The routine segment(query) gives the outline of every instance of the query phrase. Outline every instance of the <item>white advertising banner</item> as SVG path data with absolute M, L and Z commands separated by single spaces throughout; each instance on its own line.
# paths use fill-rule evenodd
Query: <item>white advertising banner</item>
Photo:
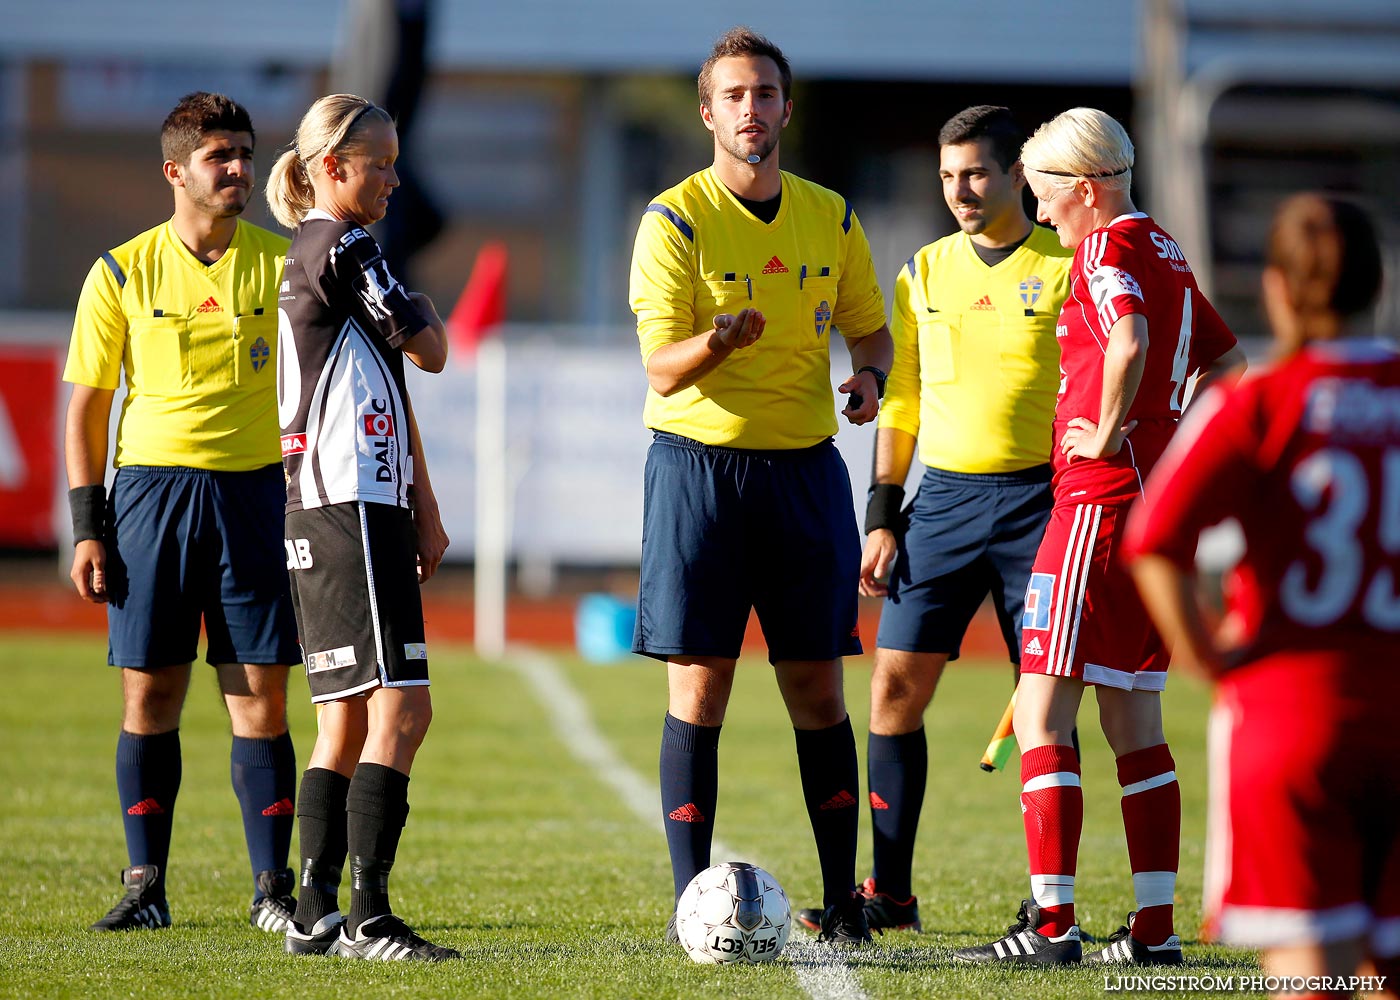
M 410 391 L 423 436 L 432 480 L 452 543 L 448 560 L 470 561 L 474 547 L 476 475 L 505 475 L 509 487 L 511 518 L 508 550 L 512 558 L 552 565 L 636 565 L 640 556 L 643 466 L 651 435 L 641 422 L 647 379 L 636 348 L 560 344 L 556 341 L 520 341 L 506 335 L 505 467 L 477 470 L 477 365 L 454 362 L 440 375 L 425 375 L 410 369 Z M 842 420 L 837 442 L 851 472 L 854 506 L 863 515 L 874 437 L 873 424 L 854 428 Z M 837 351 L 833 363 L 833 387 L 849 375 L 850 363 L 843 349 Z

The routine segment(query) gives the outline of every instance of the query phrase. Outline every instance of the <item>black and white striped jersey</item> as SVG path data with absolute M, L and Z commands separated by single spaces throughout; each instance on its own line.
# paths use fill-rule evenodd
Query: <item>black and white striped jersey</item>
M 311 211 L 298 229 L 288 250 L 279 297 L 278 408 L 289 511 L 359 500 L 408 507 L 407 487 L 413 481 L 402 344 L 426 326 L 426 320 L 388 268 L 377 241 L 356 223 L 340 221 L 319 210 Z

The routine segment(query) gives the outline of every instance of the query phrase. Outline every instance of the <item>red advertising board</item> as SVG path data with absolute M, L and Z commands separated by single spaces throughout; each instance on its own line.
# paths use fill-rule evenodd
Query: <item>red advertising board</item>
M 59 467 L 58 405 L 60 390 L 60 353 L 52 349 L 30 346 L 0 344 L 0 548 L 23 549 L 44 549 L 56 546 L 54 499 Z

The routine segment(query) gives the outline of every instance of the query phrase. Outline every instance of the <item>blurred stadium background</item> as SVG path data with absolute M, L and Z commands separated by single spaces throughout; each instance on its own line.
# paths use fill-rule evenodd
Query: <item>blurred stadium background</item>
M 168 216 L 171 198 L 159 172 L 158 124 L 175 99 L 192 89 L 224 90 L 249 107 L 258 131 L 259 185 L 311 100 L 331 90 L 353 90 L 387 105 L 402 123 L 405 183 L 380 234 L 410 286 L 430 293 L 444 315 L 454 308 L 483 246 L 505 247 L 504 321 L 485 355 L 460 350 L 450 372 L 414 383 L 435 482 L 454 543 L 448 557 L 463 569 L 509 566 L 511 592 L 539 596 L 577 588 L 626 590 L 639 553 L 644 382 L 625 294 L 634 223 L 652 195 L 710 162 L 710 137 L 697 119 L 694 74 L 711 40 L 731 24 L 748 23 L 782 45 L 796 73 L 794 120 L 783 141 L 783 166 L 846 194 L 862 218 L 887 290 L 907 255 L 953 227 L 938 189 L 936 131 L 945 118 L 971 103 L 1008 104 L 1029 128 L 1072 105 L 1097 105 L 1125 121 L 1138 146 L 1137 202 L 1176 235 L 1222 313 L 1257 355 L 1263 326 L 1254 297 L 1267 218 L 1282 195 L 1310 186 L 1351 193 L 1379 218 L 1392 277 L 1400 261 L 1400 4 L 1392 0 L 944 0 L 773 0 L 761 6 L 722 0 L 696 6 L 638 0 L 473 2 L 454 0 L 245 0 L 233 5 L 169 4 L 161 0 L 11 0 L 0 33 L 0 550 L 68 560 L 60 432 L 67 391 L 59 380 L 76 293 L 95 256 Z M 872 435 L 868 429 L 838 436 L 862 502 Z M 1380 317 L 1384 330 L 1400 329 L 1400 296 L 1393 281 Z M 260 197 L 246 217 L 273 226 Z

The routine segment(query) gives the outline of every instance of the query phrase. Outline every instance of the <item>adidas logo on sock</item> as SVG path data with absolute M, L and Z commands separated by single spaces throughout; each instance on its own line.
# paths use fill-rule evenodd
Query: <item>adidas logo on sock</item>
M 693 803 L 687 803 L 668 813 L 669 818 L 678 822 L 695 823 L 705 822 L 706 818 Z
M 197 312 L 202 313 L 216 312 L 223 311 L 221 306 L 212 295 L 197 307 Z
M 775 254 L 767 263 L 762 270 L 762 274 L 788 273 L 789 269 Z
M 877 793 L 872 790 L 869 794 L 870 804 L 873 809 L 880 810 L 888 810 L 891 806 Z
M 126 810 L 127 815 L 135 816 L 154 815 L 163 815 L 166 811 L 155 798 L 146 798 L 135 804 Z
M 1044 655 L 1044 650 L 1038 636 L 1034 636 L 1023 650 L 1024 654 L 1031 655 Z
M 827 811 L 854 807 L 858 805 L 857 799 L 847 790 L 843 789 L 818 807 L 822 811 Z
M 971 305 L 971 310 L 988 310 L 995 311 L 995 307 L 992 303 L 988 295 L 984 295 L 983 297 Z
M 288 798 L 284 797 L 268 807 L 262 810 L 262 815 L 266 817 L 286 816 L 294 814 L 294 807 L 292 801 Z

